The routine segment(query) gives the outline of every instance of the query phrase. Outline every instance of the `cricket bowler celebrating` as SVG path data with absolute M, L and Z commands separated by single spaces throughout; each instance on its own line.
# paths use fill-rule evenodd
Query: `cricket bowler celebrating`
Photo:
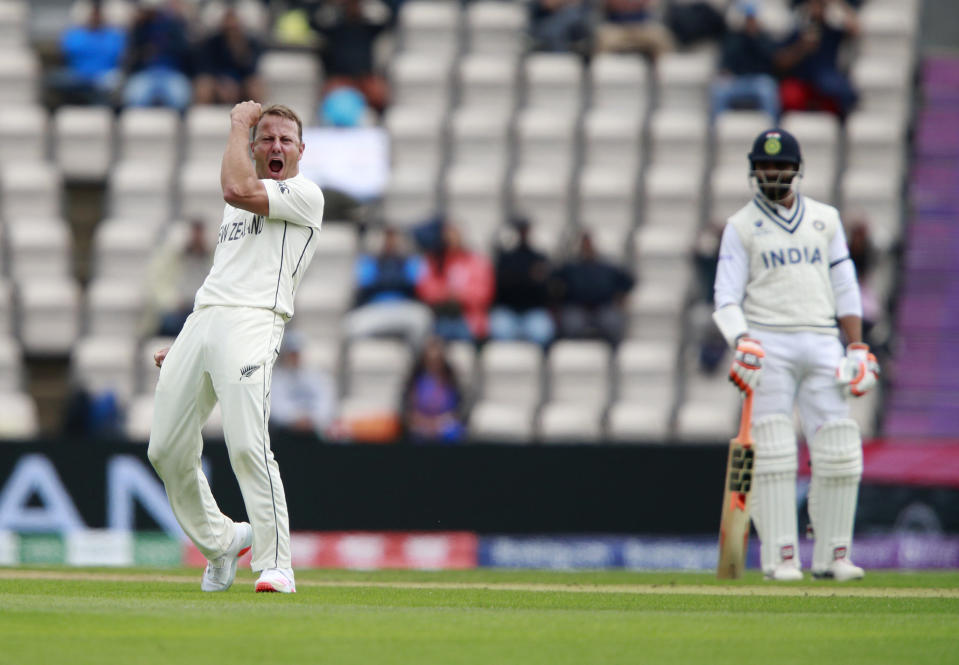
M 252 547 L 252 570 L 261 572 L 254 590 L 295 593 L 286 500 L 278 466 L 271 451 L 268 430 L 271 374 L 287 321 L 292 317 L 295 291 L 312 258 L 322 221 L 324 198 L 318 186 L 298 173 L 303 150 L 301 121 L 291 109 L 277 105 L 261 110 L 260 104 L 250 101 L 237 104 L 230 113 L 231 128 L 221 167 L 221 186 L 226 203 L 211 270 L 196 296 L 194 309 L 171 347 L 157 352 L 155 359 L 161 370 L 156 388 L 155 405 L 148 456 L 165 485 L 170 504 L 182 528 L 209 561 L 200 584 L 203 591 L 224 591 L 234 583 L 238 558 Z M 201 429 L 218 400 L 221 406 L 225 441 L 250 522 L 235 522 L 220 512 L 201 468 Z
M 863 395 L 878 382 L 878 364 L 862 339 L 860 292 L 837 209 L 800 194 L 794 184 L 801 174 L 802 161 L 798 141 L 783 129 L 770 129 L 758 135 L 748 156 L 757 192 L 752 200 L 727 220 L 721 242 L 715 288 L 715 322 L 735 354 L 729 379 L 744 393 L 755 390 L 752 430 L 756 451 L 754 472 L 752 516 L 761 544 L 761 565 L 766 579 L 785 581 L 801 580 L 796 503 L 797 443 L 793 422 L 794 405 L 798 409 L 802 430 L 810 450 L 813 471 L 807 506 L 815 537 L 812 576 L 843 581 L 863 578 L 864 570 L 851 562 L 851 545 L 858 490 L 863 467 L 860 428 L 850 417 L 846 397 Z M 840 336 L 848 343 L 844 352 Z

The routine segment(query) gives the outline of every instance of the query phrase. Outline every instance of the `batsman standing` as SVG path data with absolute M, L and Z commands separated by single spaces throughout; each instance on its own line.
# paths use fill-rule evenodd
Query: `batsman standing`
M 729 379 L 743 392 L 755 391 L 752 430 L 756 451 L 753 488 L 752 518 L 761 542 L 761 565 L 766 578 L 785 581 L 803 579 L 799 560 L 796 500 L 797 442 L 792 416 L 797 406 L 802 429 L 811 453 L 812 476 L 807 507 L 815 537 L 812 576 L 842 581 L 863 578 L 864 570 L 853 564 L 850 557 L 857 496 L 863 466 L 859 425 L 849 417 L 847 396 L 863 396 L 878 381 L 878 364 L 862 339 L 860 292 L 837 209 L 800 194 L 796 182 L 801 176 L 802 161 L 798 141 L 783 129 L 770 129 L 758 135 L 748 156 L 757 191 L 753 199 L 728 219 L 721 240 L 715 288 L 715 322 L 735 354 Z
M 183 529 L 209 561 L 200 584 L 204 591 L 228 590 L 235 577 L 238 557 L 252 547 L 252 570 L 261 571 L 255 591 L 295 592 L 286 501 L 278 466 L 271 451 L 268 430 L 271 376 L 286 323 L 292 316 L 295 291 L 311 260 L 322 221 L 324 198 L 318 186 L 299 174 L 299 162 L 304 150 L 301 119 L 287 107 L 277 105 L 261 110 L 260 104 L 250 101 L 235 105 L 230 114 L 231 128 L 221 167 L 221 183 L 225 205 L 212 267 L 196 296 L 194 310 L 171 347 L 157 352 L 155 359 L 160 368 L 148 457 L 164 483 L 173 511 Z M 221 406 L 226 444 L 250 522 L 235 522 L 220 512 L 201 468 L 202 439 L 201 429 L 218 400 Z

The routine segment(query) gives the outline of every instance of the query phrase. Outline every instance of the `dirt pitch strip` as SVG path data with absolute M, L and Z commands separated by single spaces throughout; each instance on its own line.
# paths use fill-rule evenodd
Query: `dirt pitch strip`
M 959 598 L 959 588 L 928 588 L 870 587 L 824 582 L 822 587 L 790 586 L 780 584 L 758 585 L 634 584 L 564 584 L 480 582 L 474 583 L 455 582 L 338 581 L 298 580 L 298 588 L 371 588 L 421 590 L 469 590 L 611 594 L 739 596 L 898 598 Z M 23 570 L 9 568 L 0 570 L 0 579 L 150 583 L 199 583 L 199 570 L 195 580 L 184 575 L 141 573 L 111 573 L 107 572 Z

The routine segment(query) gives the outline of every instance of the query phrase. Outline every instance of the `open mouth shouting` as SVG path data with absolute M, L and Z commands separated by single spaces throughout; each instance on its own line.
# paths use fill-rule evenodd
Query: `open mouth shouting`
M 267 164 L 270 177 L 274 179 L 279 179 L 284 169 L 284 160 L 281 158 L 271 158 Z

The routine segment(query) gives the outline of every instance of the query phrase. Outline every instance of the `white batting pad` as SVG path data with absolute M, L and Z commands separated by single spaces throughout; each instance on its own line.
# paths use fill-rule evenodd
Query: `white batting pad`
M 776 414 L 756 419 L 752 430 L 756 448 L 753 497 L 751 512 L 760 540 L 761 565 L 764 572 L 769 572 L 784 561 L 793 560 L 799 568 L 798 549 L 798 532 L 796 502 L 797 446 L 793 424 L 786 415 Z
M 809 495 L 808 508 L 815 535 L 813 558 L 813 571 L 825 570 L 834 559 L 850 558 L 855 513 L 859 486 L 863 468 L 861 439 L 858 426 L 855 421 L 848 419 L 827 422 L 815 435 L 810 445 L 812 464 L 812 477 Z

